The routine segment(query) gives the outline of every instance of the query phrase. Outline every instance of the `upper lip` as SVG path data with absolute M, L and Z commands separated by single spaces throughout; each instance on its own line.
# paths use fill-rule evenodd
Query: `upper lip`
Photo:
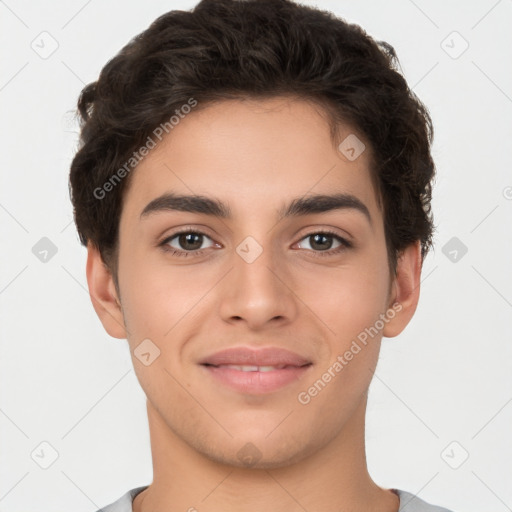
M 276 347 L 268 347 L 255 349 L 247 347 L 234 347 L 219 351 L 203 359 L 200 364 L 206 364 L 215 366 L 226 365 L 274 366 L 293 366 L 300 367 L 306 365 L 311 364 L 311 361 L 304 357 L 285 349 Z

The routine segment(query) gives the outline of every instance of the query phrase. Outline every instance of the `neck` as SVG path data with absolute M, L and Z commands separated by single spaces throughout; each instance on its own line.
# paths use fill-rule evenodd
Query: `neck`
M 183 441 L 171 431 L 157 411 L 147 401 L 154 473 L 153 483 L 135 498 L 133 505 L 134 512 L 147 512 L 155 509 L 219 512 L 234 512 L 242 509 L 246 512 L 257 512 L 264 510 L 271 512 L 303 512 L 307 510 L 336 510 L 342 512 L 355 512 L 371 510 L 382 512 L 398 512 L 399 498 L 392 491 L 380 488 L 372 480 L 367 469 L 364 436 L 366 399 L 361 402 L 349 421 L 334 439 L 320 450 L 288 466 L 269 469 L 256 469 L 240 468 L 219 463 L 203 456 Z

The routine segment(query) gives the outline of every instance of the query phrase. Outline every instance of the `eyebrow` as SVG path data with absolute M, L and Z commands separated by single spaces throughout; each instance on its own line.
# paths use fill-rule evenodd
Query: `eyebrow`
M 217 199 L 199 195 L 183 195 L 172 193 L 166 193 L 150 201 L 142 211 L 140 215 L 141 220 L 153 214 L 168 211 L 179 211 L 204 214 L 224 219 L 232 219 L 232 213 L 229 206 Z M 288 204 L 278 210 L 279 220 L 289 217 L 305 216 L 311 214 L 325 213 L 330 211 L 351 209 L 362 213 L 372 225 L 372 220 L 369 210 L 365 204 L 354 195 L 341 193 L 331 195 L 323 194 L 310 195 L 294 199 Z

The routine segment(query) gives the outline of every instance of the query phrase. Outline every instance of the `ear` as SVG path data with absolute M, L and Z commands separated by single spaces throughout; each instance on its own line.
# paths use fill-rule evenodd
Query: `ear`
M 389 306 L 389 312 L 394 311 L 394 316 L 388 313 L 389 320 L 386 324 L 383 330 L 383 336 L 388 337 L 394 337 L 401 333 L 409 322 L 414 314 L 419 300 L 421 268 L 422 261 L 420 240 L 404 249 L 397 262 L 397 270 L 391 286 L 391 290 Z
M 86 270 L 89 292 L 93 306 L 99 318 L 108 334 L 115 338 L 123 339 L 127 338 L 126 329 L 120 301 L 117 295 L 112 275 L 105 264 L 98 249 L 93 244 L 89 242 L 87 248 L 88 252 Z

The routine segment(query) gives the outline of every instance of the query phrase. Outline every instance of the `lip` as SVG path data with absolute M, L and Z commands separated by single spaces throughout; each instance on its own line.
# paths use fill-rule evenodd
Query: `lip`
M 255 349 L 247 347 L 235 347 L 222 350 L 204 358 L 200 364 L 208 364 L 216 366 L 223 365 L 241 365 L 264 366 L 294 366 L 299 367 L 312 362 L 310 360 L 300 355 L 285 349 L 276 347 L 267 347 Z
M 253 349 L 246 347 L 235 347 L 220 351 L 205 358 L 200 363 L 205 370 L 215 381 L 245 394 L 262 394 L 276 391 L 290 384 L 301 377 L 312 366 L 312 362 L 304 357 L 285 349 L 274 347 L 268 347 L 257 349 Z M 253 367 L 254 371 L 245 371 L 232 366 Z M 259 367 L 275 367 L 275 369 L 264 368 L 262 372 Z

